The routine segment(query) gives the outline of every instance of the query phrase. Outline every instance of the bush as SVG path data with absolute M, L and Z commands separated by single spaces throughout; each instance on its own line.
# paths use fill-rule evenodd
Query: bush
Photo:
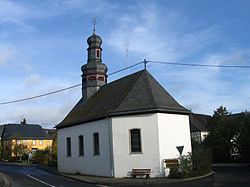
M 26 162 L 27 158 L 27 146 L 22 144 L 15 144 L 13 150 L 14 157 L 14 161 L 20 161 L 25 160 Z
M 170 168 L 169 178 L 185 178 L 190 177 L 203 175 L 207 173 L 211 172 L 211 166 L 212 162 L 211 151 L 208 149 L 203 148 L 203 147 L 200 143 L 199 145 L 193 146 L 193 151 L 192 155 L 190 152 L 188 155 L 184 155 L 180 157 L 179 156 L 179 161 L 180 165 L 179 168 Z
M 179 157 L 179 161 L 180 165 L 178 168 L 170 168 L 170 172 L 168 177 L 171 178 L 184 178 L 192 176 L 192 158 L 191 160 L 192 156 L 190 152 L 188 155 L 186 155 Z
M 212 158 L 211 154 L 212 156 L 211 150 L 200 147 L 201 148 L 195 149 L 194 148 L 192 158 L 193 166 L 193 175 L 196 176 L 205 174 L 211 172 Z
M 57 161 L 55 160 L 49 160 L 48 162 L 48 166 L 51 167 L 57 167 Z
M 170 170 L 168 178 L 175 178 L 173 179 L 179 178 L 183 178 L 183 173 L 180 168 L 170 168 Z
M 192 159 L 192 154 L 190 153 L 188 153 L 188 155 L 181 156 L 180 159 L 180 168 L 183 174 L 183 176 L 184 178 L 192 176 L 192 168 L 193 170 L 192 166 L 193 168 Z
M 36 150 L 34 153 L 33 158 L 33 162 L 37 164 L 48 164 L 49 156 L 49 155 L 48 151 L 44 150 Z

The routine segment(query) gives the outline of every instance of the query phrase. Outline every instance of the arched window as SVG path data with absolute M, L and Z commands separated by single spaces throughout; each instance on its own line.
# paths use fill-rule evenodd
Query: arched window
M 84 156 L 84 139 L 83 135 L 79 135 L 81 136 L 78 136 L 78 140 L 79 152 L 79 156 Z
M 99 139 L 99 133 L 94 133 L 93 136 L 93 151 L 94 155 L 100 155 Z
M 100 56 L 100 50 L 98 48 L 96 51 L 96 57 L 99 58 Z
M 67 157 L 71 157 L 71 139 L 72 138 L 68 137 L 66 139 L 66 153 Z
M 131 153 L 138 153 L 142 152 L 141 149 L 141 134 L 140 129 L 131 129 L 130 132 L 130 143 Z

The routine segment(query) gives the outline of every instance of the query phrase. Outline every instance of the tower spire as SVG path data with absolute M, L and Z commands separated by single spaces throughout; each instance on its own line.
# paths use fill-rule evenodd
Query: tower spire
M 96 20 L 94 17 L 93 22 L 93 34 L 87 39 L 88 47 L 87 49 L 88 53 L 87 63 L 85 64 L 81 67 L 82 73 L 82 98 L 85 103 L 92 95 L 93 95 L 98 91 L 100 87 L 101 87 L 107 83 L 107 70 L 108 70 L 106 66 L 102 61 L 102 49 L 101 47 L 102 41 L 101 37 L 95 34 L 95 30 Z
M 94 17 L 92 22 L 93 24 L 93 34 L 95 34 L 96 28 L 96 18 Z

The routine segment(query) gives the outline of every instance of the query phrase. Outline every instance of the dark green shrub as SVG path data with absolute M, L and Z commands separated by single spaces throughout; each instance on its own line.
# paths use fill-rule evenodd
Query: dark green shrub
M 39 164 L 47 164 L 49 159 L 49 155 L 48 151 L 44 150 L 36 150 L 33 155 L 33 162 Z
M 190 153 L 187 154 L 189 155 L 185 155 L 181 156 L 179 160 L 180 160 L 180 168 L 183 174 L 183 178 L 189 177 L 192 176 L 192 171 L 193 173 L 192 169 L 193 165 L 192 164 L 192 154 Z
M 211 157 L 211 151 L 207 149 L 200 148 L 200 149 L 193 151 L 193 157 L 192 155 L 193 165 L 193 171 L 195 175 L 201 175 L 207 173 L 211 171 L 212 158 Z
M 168 178 L 175 178 L 173 179 L 179 178 L 183 178 L 183 173 L 180 168 L 170 168 L 170 170 Z
M 179 162 L 180 164 L 179 168 L 170 168 L 170 172 L 168 178 L 185 178 L 190 177 L 203 175 L 208 173 L 211 172 L 211 166 L 212 162 L 211 151 L 208 149 L 203 148 L 203 147 L 200 143 L 199 145 L 193 146 L 193 150 L 192 155 L 190 152 L 188 155 L 184 155 L 179 158 Z

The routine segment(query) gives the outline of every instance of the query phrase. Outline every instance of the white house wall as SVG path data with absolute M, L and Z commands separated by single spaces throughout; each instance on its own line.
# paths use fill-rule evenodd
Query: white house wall
M 201 141 L 203 142 L 208 135 L 210 133 L 207 131 L 202 131 L 201 134 Z
M 158 122 L 157 118 L 157 114 L 147 114 L 143 115 L 129 116 L 117 117 L 113 117 L 112 120 L 113 147 L 114 167 L 114 177 L 124 177 L 129 176 L 132 169 L 135 168 L 151 168 L 151 176 L 155 177 L 160 175 L 159 147 L 158 130 L 157 124 Z M 129 131 L 136 128 L 141 130 L 141 135 L 142 153 L 134 154 L 130 152 L 130 136 Z
M 108 126 L 108 120 L 104 119 L 106 120 L 101 120 L 71 127 L 67 128 L 59 129 L 58 132 L 58 170 L 62 172 L 71 173 L 78 173 L 90 175 L 111 176 L 110 159 L 110 142 Z M 93 154 L 93 133 L 97 133 L 95 132 L 99 133 L 99 137 L 100 155 L 95 157 Z M 84 156 L 79 156 L 78 143 L 78 136 L 84 135 Z M 66 157 L 66 140 L 67 136 L 71 138 L 71 157 Z
M 160 158 L 161 162 L 165 159 L 177 158 L 179 157 L 179 153 L 176 147 L 179 146 L 184 146 L 183 152 L 182 155 L 187 155 L 190 151 L 191 153 L 191 139 L 190 134 L 189 117 L 188 115 L 170 114 L 158 113 L 158 127 L 160 154 Z

